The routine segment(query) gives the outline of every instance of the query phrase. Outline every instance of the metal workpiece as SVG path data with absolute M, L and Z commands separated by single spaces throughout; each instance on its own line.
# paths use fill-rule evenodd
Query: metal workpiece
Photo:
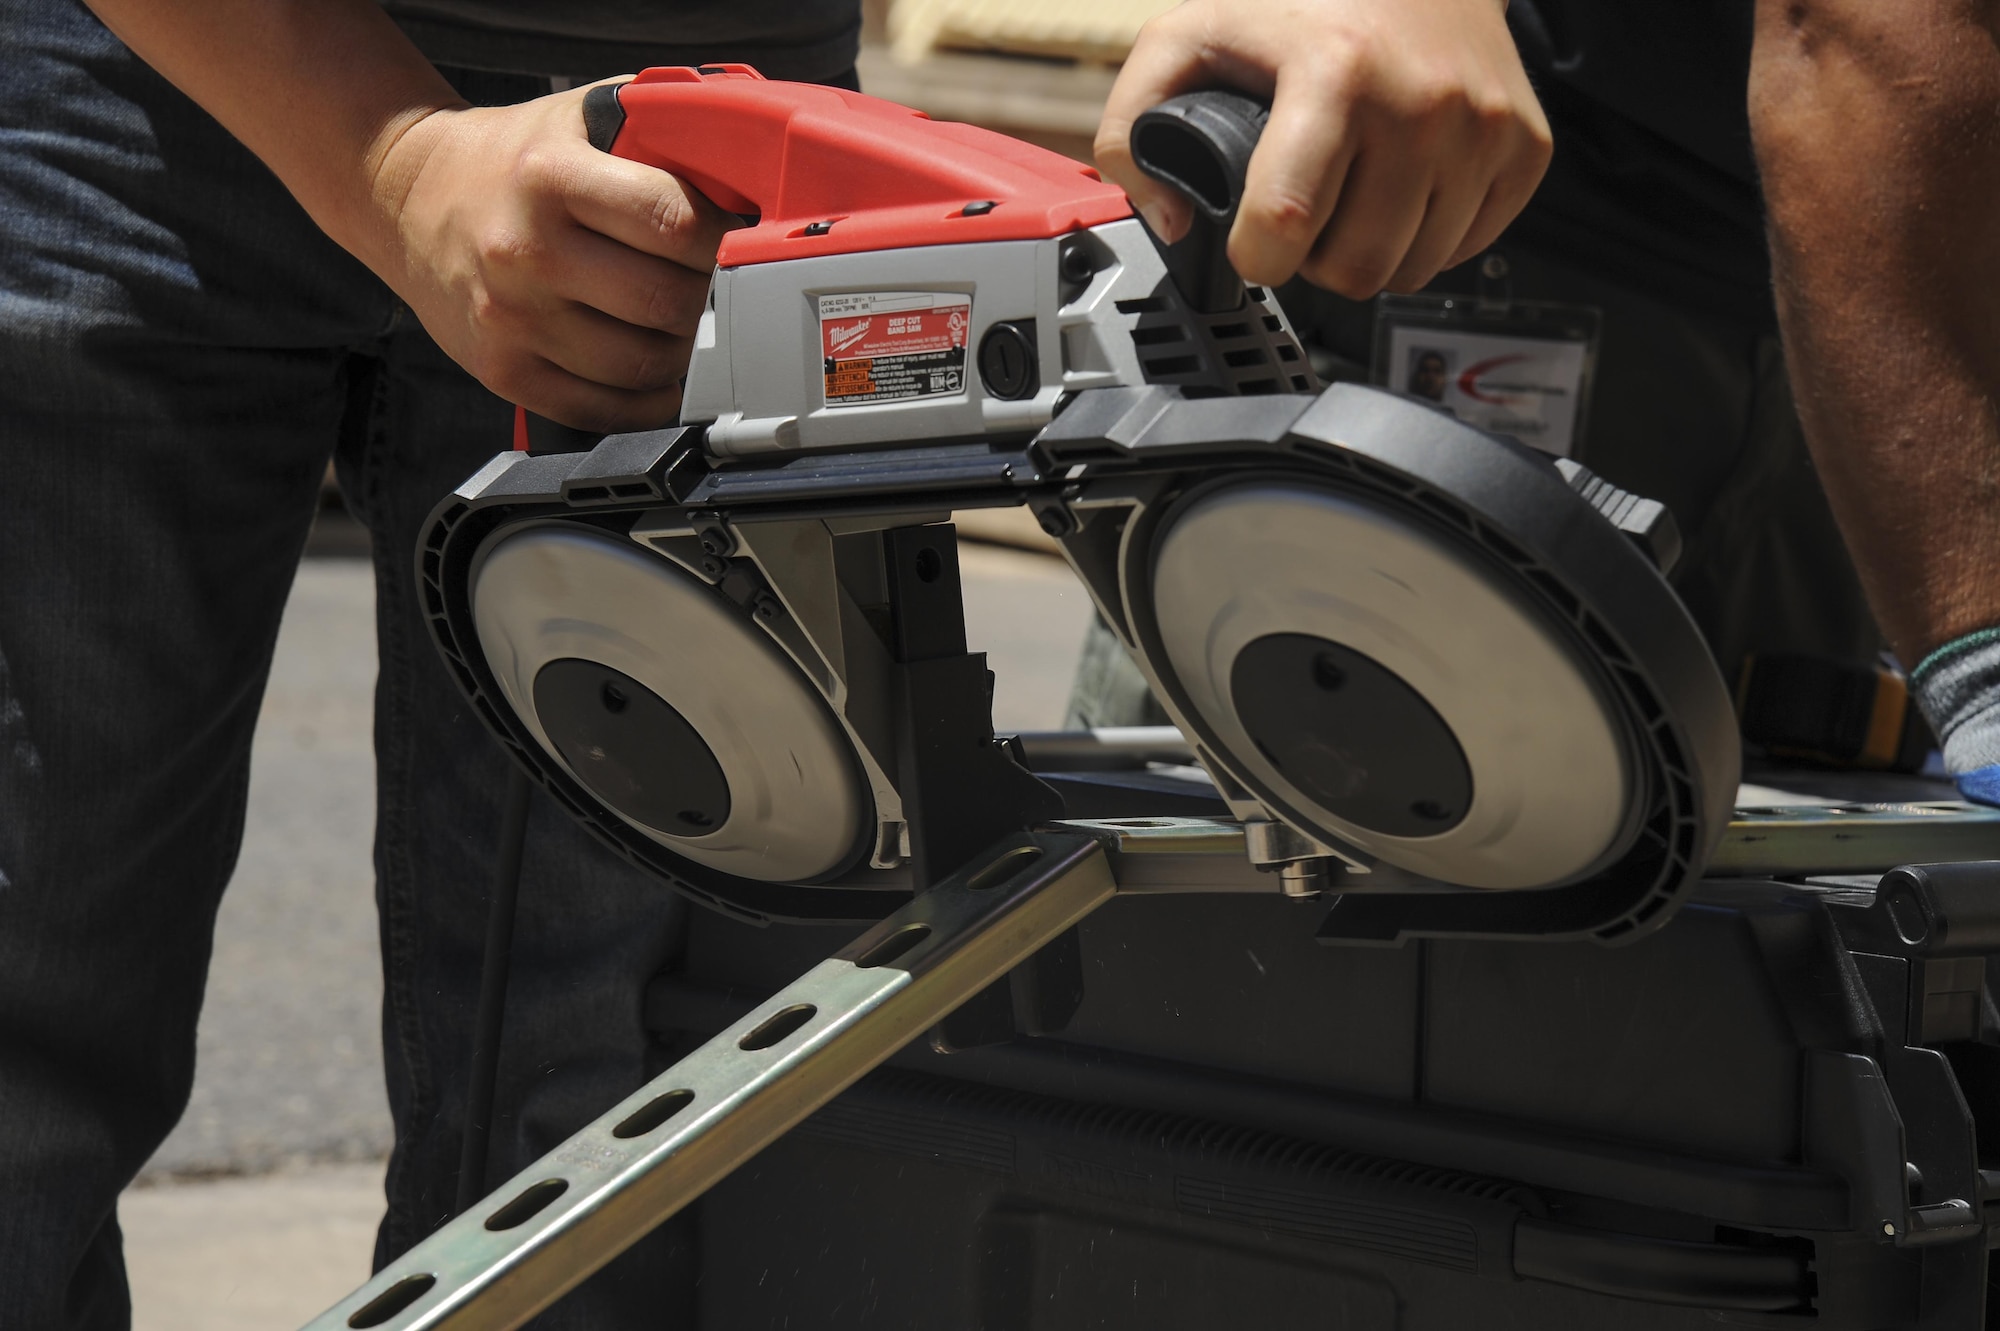
M 1196 762 L 1193 747 L 1177 727 L 1166 725 L 1101 727 L 1084 730 L 1020 732 L 1016 737 L 1032 770 L 1090 771 L 1139 769 L 1150 763 L 1189 766 Z
M 1875 878 L 1892 872 L 1885 891 L 1921 874 L 1904 933 L 1936 949 L 1947 928 L 1931 922 L 1945 916 L 1937 901 L 1984 900 L 1991 890 L 1991 861 L 2000 860 L 2000 809 L 1960 802 L 1746 807 L 1736 810 L 1705 873 L 1709 879 L 1767 878 L 1808 879 L 1820 875 L 1846 875 L 1835 884 L 1843 893 L 1872 901 Z M 1155 817 L 1064 821 L 1049 826 L 1104 836 L 1121 895 L 1274 893 L 1279 890 L 1275 875 L 1253 864 L 1255 842 L 1273 840 L 1272 824 L 1245 824 L 1228 819 Z M 1422 881 L 1379 863 L 1345 870 L 1330 885 L 1342 894 L 1420 887 Z M 1987 925 L 1954 925 L 1967 935 Z M 1982 949 L 1990 939 L 1979 932 L 1976 945 Z M 1960 919 L 1974 917 L 1973 911 L 1960 906 Z
M 1706 870 L 1712 876 L 1774 875 L 1781 876 L 1880 873 L 1903 864 L 2000 859 L 2000 809 L 1959 801 L 1922 802 L 1737 808 Z
M 446 1328 L 498 1331 L 519 1326 L 894 1053 L 1109 899 L 1116 885 L 1098 837 L 1080 832 L 1023 833 L 1002 841 L 774 996 L 409 1252 L 308 1325 L 310 1331 L 442 1331 Z
M 1122 819 L 1066 820 L 1056 826 L 1097 836 L 1104 840 L 1120 894 L 1234 893 L 1267 895 L 1277 889 L 1273 877 L 1252 865 L 1245 856 L 1242 826 L 1236 822 L 1203 818 L 1151 817 Z

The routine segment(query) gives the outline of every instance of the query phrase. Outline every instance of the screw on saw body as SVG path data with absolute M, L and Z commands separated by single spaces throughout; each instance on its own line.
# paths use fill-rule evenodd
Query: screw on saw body
M 1064 281 L 1087 285 L 1099 267 L 1086 242 L 1076 238 L 1070 238 L 1064 242 L 1060 249 L 1058 259 L 1058 271 Z
M 718 520 L 711 518 L 698 524 L 696 534 L 697 540 L 704 554 L 719 558 L 724 558 L 734 553 L 736 543 L 732 533 Z
M 1109 263 L 1109 256 L 1085 235 L 1073 234 L 1064 238 L 1059 247 L 1057 261 L 1060 300 L 1063 305 L 1071 305 L 1087 290 L 1097 273 Z
M 760 592 L 750 602 L 750 609 L 753 616 L 762 623 L 770 624 L 778 622 L 784 616 L 784 607 L 776 596 L 768 592 Z
M 1049 537 L 1058 539 L 1069 534 L 1073 529 L 1072 519 L 1067 511 L 1059 507 L 1049 506 L 1037 510 L 1035 514 L 1038 525 Z

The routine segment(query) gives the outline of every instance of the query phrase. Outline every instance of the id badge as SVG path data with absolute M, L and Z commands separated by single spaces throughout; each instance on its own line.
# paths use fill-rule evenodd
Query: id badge
M 1600 319 L 1593 307 L 1550 302 L 1450 296 L 1386 294 L 1377 298 L 1372 375 L 1374 383 L 1436 402 L 1466 422 L 1560 456 L 1572 456 L 1583 441 Z

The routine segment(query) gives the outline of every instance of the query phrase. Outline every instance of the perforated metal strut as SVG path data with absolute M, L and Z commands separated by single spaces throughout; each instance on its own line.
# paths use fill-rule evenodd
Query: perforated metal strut
M 1023 833 L 1001 843 L 825 961 L 398 1260 L 309 1325 L 311 1331 L 498 1329 L 519 1326 L 913 1038 L 1111 897 L 1115 884 L 1099 839 L 1082 833 Z

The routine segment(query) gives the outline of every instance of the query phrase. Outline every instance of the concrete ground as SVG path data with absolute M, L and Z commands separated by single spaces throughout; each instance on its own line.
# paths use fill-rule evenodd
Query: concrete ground
M 198 1044 L 198 1073 L 189 1112 L 120 1204 L 134 1294 L 136 1331 L 236 1331 L 297 1326 L 366 1276 L 390 1131 L 380 1070 L 378 971 L 369 844 L 373 820 L 370 718 L 374 665 L 371 570 L 363 559 L 315 557 L 303 565 L 286 615 L 255 748 L 243 855 L 223 905 Z M 1069 680 L 1090 610 L 1067 568 L 1045 555 L 967 542 L 961 554 L 971 647 L 988 652 L 997 676 L 996 723 L 1008 730 L 1059 726 Z
M 296 1167 L 265 1175 L 186 1182 L 166 1181 L 128 1191 L 119 1208 L 133 1295 L 135 1331 L 281 1331 L 302 1325 L 368 1277 L 375 1224 L 382 1206 L 380 1162 Z

